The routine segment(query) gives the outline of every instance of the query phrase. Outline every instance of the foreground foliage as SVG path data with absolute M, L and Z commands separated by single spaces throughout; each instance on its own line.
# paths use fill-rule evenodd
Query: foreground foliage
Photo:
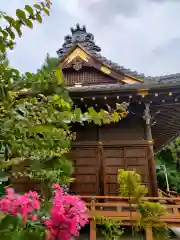
M 112 218 L 98 217 L 96 217 L 96 221 L 97 229 L 101 237 L 102 236 L 103 236 L 105 240 L 117 240 L 121 237 L 123 233 L 123 229 L 121 228 L 120 223 L 119 221 Z
M 16 43 L 15 41 L 18 35 L 20 38 L 22 35 L 22 31 L 24 27 L 33 28 L 34 22 L 42 23 L 42 16 L 51 14 L 50 13 L 51 4 L 50 0 L 44 0 L 46 1 L 41 1 L 33 6 L 27 5 L 25 6 L 24 10 L 20 9 L 16 9 L 16 16 L 14 17 L 10 16 L 4 12 L 0 12 L 0 20 L 3 21 L 3 26 L 5 27 L 0 27 L 0 172 L 0 181 L 7 180 L 7 178 L 4 169 L 6 169 L 10 166 L 24 160 L 24 156 L 17 153 L 22 151 L 23 146 L 18 149 L 18 145 L 21 146 L 21 139 L 18 138 L 24 133 L 20 129 L 20 124 L 18 127 L 18 116 L 15 116 L 15 112 L 20 111 L 16 103 L 17 91 L 19 91 L 22 86 L 23 82 L 27 80 L 27 76 L 22 76 L 17 69 L 11 68 L 9 66 L 9 62 L 7 58 L 7 51 L 14 49 Z M 9 132 L 10 127 L 14 128 Z
M 135 202 L 139 202 L 147 193 L 148 192 L 147 188 L 143 185 L 142 186 L 141 176 L 134 171 L 126 171 L 122 169 L 119 169 L 118 172 L 118 179 L 117 179 L 119 186 L 119 191 L 121 196 L 129 198 L 131 203 Z
M 9 16 L 5 13 L 0 12 L 0 18 L 6 21 L 5 28 L 0 27 L 0 117 L 0 181 L 7 180 L 9 173 L 14 178 L 27 177 L 42 181 L 46 189 L 53 183 L 66 183 L 71 181 L 72 165 L 67 156 L 71 146 L 71 141 L 76 137 L 71 130 L 70 124 L 76 122 L 83 124 L 83 122 L 98 124 L 99 125 L 113 122 L 117 122 L 127 115 L 127 106 L 117 104 L 116 109 L 112 109 L 108 112 L 103 110 L 96 112 L 92 106 L 83 114 L 79 108 L 74 106 L 65 87 L 61 70 L 57 69 L 49 68 L 45 65 L 35 75 L 29 72 L 22 74 L 16 69 L 9 66 L 9 62 L 7 58 L 7 51 L 14 49 L 17 35 L 22 36 L 22 31 L 23 27 L 33 28 L 34 22 L 42 23 L 42 16 L 45 12 L 49 16 L 51 4 L 49 0 L 46 0 L 32 6 L 26 5 L 24 10 L 18 9 L 16 12 L 16 17 Z M 12 189 L 7 189 L 7 194 L 0 202 L 0 209 L 3 214 L 0 223 L 0 229 L 1 239 L 23 239 L 31 238 L 53 240 L 61 238 L 65 240 L 78 235 L 78 230 L 87 223 L 86 207 L 84 203 L 77 197 L 65 194 L 59 185 L 54 185 L 55 191 L 53 196 L 51 209 L 49 214 L 44 214 L 44 210 L 40 208 L 40 200 L 39 195 L 35 192 L 30 192 L 23 195 L 15 194 Z M 19 170 L 19 165 L 25 165 L 23 169 Z
M 27 71 L 23 76 L 17 69 L 10 68 L 6 56 L 8 50 L 14 48 L 16 35 L 15 30 L 20 37 L 22 34 L 22 27 L 27 27 L 32 28 L 35 21 L 41 23 L 43 14 L 50 14 L 51 3 L 48 0 L 32 6 L 26 5 L 24 10 L 18 9 L 15 18 L 9 16 L 5 13 L 1 13 L 1 18 L 7 20 L 7 25 L 4 29 L 0 27 L 1 39 L 0 47 L 1 51 L 0 56 L 0 147 L 0 181 L 7 180 L 8 174 L 12 169 L 13 178 L 27 177 L 42 181 L 48 188 L 53 182 L 63 184 L 72 181 L 71 175 L 72 173 L 72 164 L 66 156 L 69 151 L 71 146 L 71 141 L 76 137 L 71 130 L 70 124 L 76 122 L 81 124 L 85 122 L 97 124 L 107 124 L 113 122 L 117 122 L 122 118 L 127 115 L 127 109 L 118 104 L 116 109 L 109 112 L 101 110 L 97 113 L 92 106 L 83 114 L 79 108 L 74 106 L 65 87 L 62 73 L 60 69 L 54 69 L 54 62 L 51 68 L 48 68 L 46 63 L 35 75 Z M 26 167 L 20 170 L 13 165 L 23 165 Z
M 132 203 L 136 205 L 137 210 L 139 210 L 140 214 L 140 219 L 136 226 L 136 228 L 142 230 L 140 229 L 146 230 L 147 228 L 151 228 L 155 226 L 154 230 L 155 229 L 154 233 L 156 234 L 156 239 L 160 239 L 159 240 L 168 238 L 168 230 L 166 224 L 161 220 L 161 216 L 167 215 L 167 211 L 164 206 L 157 202 L 145 201 L 144 198 L 148 192 L 146 187 L 142 185 L 141 176 L 134 171 L 126 171 L 122 169 L 119 169 L 118 174 L 118 182 L 120 186 L 120 195 L 124 197 L 128 197 L 129 199 L 130 207 L 131 219 L 132 217 L 131 207 Z
M 172 191 L 180 192 L 180 172 L 179 174 L 180 168 L 180 138 L 177 138 L 177 139 L 173 141 L 164 149 L 157 153 L 156 158 L 157 172 L 157 176 L 159 188 L 165 191 L 169 190 Z M 165 174 L 167 174 L 167 178 L 169 186 L 169 189 L 167 189 L 167 183 Z
M 41 209 L 41 204 L 39 195 L 35 192 L 29 192 L 22 195 L 16 194 L 12 188 L 7 189 L 7 194 L 0 201 L 0 209 L 1 213 L 0 226 L 0 238 L 8 240 L 13 238 L 14 239 L 23 240 L 32 238 L 39 239 L 54 240 L 59 239 L 68 240 L 74 237 L 79 235 L 79 231 L 81 227 L 88 223 L 88 219 L 87 210 L 85 204 L 79 197 L 66 194 L 60 186 L 56 184 L 52 185 L 53 191 L 53 196 L 52 198 L 50 212 L 44 215 Z
M 39 1 L 39 3 L 38 4 L 34 4 L 34 6 L 26 5 L 25 6 L 24 10 L 20 9 L 16 9 L 16 17 L 9 16 L 7 13 L 0 11 L 0 19 L 4 21 L 5 23 L 5 27 L 4 28 L 0 27 L 0 54 L 2 57 L 2 54 L 6 54 L 8 49 L 13 49 L 15 45 L 16 41 L 15 43 L 16 33 L 20 38 L 22 35 L 22 30 L 24 26 L 28 27 L 29 28 L 33 28 L 33 22 L 37 22 L 42 23 L 42 15 L 44 14 L 49 15 L 50 13 L 51 2 L 50 0 L 46 0 L 44 1 Z

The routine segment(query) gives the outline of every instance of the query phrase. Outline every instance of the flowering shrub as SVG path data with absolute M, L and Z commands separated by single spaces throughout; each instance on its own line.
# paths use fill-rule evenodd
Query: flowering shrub
M 52 186 L 55 191 L 54 194 L 52 201 L 52 206 L 50 212 L 50 218 L 44 221 L 45 226 L 49 229 L 47 236 L 51 235 L 51 239 L 58 239 L 67 240 L 71 239 L 71 236 L 78 236 L 78 232 L 79 228 L 84 226 L 87 224 L 88 220 L 88 216 L 86 213 L 87 210 L 85 204 L 79 197 L 70 195 L 65 193 L 64 192 L 62 188 L 57 184 L 55 184 Z M 51 234 L 49 234 L 50 231 Z
M 23 221 L 24 225 L 28 219 L 34 221 L 37 219 L 37 215 L 36 211 L 40 209 L 40 205 L 39 196 L 36 192 L 30 192 L 23 194 L 25 195 L 16 194 L 12 188 L 7 188 L 6 193 L 7 191 L 7 195 L 0 200 L 0 208 L 1 212 L 7 214 L 7 213 L 13 215 L 13 216 L 17 216 L 18 214 L 22 216 Z
M 74 236 L 79 236 L 79 229 L 88 223 L 88 219 L 87 210 L 85 204 L 79 197 L 70 195 L 64 192 L 64 191 L 57 183 L 52 186 L 53 191 L 52 202 L 50 213 L 46 216 L 42 217 L 42 213 L 40 211 L 40 199 L 39 195 L 35 192 L 30 192 L 23 194 L 25 195 L 16 194 L 12 188 L 7 188 L 7 193 L 0 201 L 0 210 L 5 216 L 9 215 L 15 218 L 20 216 L 22 220 L 21 225 L 21 231 L 27 229 L 26 225 L 30 226 L 29 223 L 33 221 L 33 230 L 36 226 L 38 230 L 39 223 L 43 227 L 46 240 L 70 240 Z M 21 239 L 26 239 L 27 235 L 25 236 Z M 1 230 L 1 223 L 0 225 L 0 232 Z

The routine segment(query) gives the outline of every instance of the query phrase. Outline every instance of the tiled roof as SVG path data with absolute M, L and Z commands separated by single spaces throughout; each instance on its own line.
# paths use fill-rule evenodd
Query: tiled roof
M 150 82 L 154 82 L 153 81 L 160 83 L 165 81 L 168 82 L 180 81 L 180 73 L 173 74 L 161 76 L 154 76 L 156 77 L 149 76 L 145 76 L 142 72 L 141 74 L 137 72 L 130 69 L 128 69 L 123 66 L 118 65 L 118 64 L 111 61 L 104 57 L 100 54 L 95 53 L 95 54 L 92 55 L 94 56 L 99 60 L 103 62 L 109 66 L 111 68 L 115 70 L 120 71 L 124 73 L 132 76 L 138 78 L 142 79 L 146 82 L 152 81 Z
M 61 58 L 75 45 L 73 44 L 78 44 L 82 46 L 84 48 L 93 56 L 107 65 L 111 68 L 117 71 L 120 71 L 124 73 L 143 80 L 146 83 L 168 83 L 180 82 L 180 73 L 173 74 L 161 76 L 152 77 L 150 76 L 146 76 L 130 69 L 128 69 L 113 62 L 104 57 L 100 54 L 101 50 L 101 48 L 95 44 L 94 38 L 93 34 L 87 32 L 85 26 L 81 27 L 79 26 L 81 25 L 77 24 L 75 29 L 71 28 L 71 35 L 69 35 L 65 36 L 63 46 L 57 52 L 57 53 L 60 59 Z

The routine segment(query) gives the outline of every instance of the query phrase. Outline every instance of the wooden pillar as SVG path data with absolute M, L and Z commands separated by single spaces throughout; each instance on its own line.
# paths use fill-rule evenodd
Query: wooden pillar
M 153 240 L 153 236 L 152 227 L 150 227 L 146 229 L 146 240 Z
M 99 188 L 98 195 L 103 196 L 107 193 L 107 185 L 105 184 L 104 177 L 105 174 L 104 169 L 104 161 L 103 144 L 103 137 L 101 131 L 102 126 L 97 126 L 98 130 L 98 139 L 97 137 L 98 145 L 98 154 L 99 176 Z
M 95 219 L 91 219 L 90 222 L 90 240 L 96 240 L 96 220 Z
M 151 189 L 150 190 L 150 195 L 153 197 L 158 197 L 158 188 L 157 181 L 156 170 L 156 166 L 154 156 L 153 142 L 151 128 L 151 121 L 150 108 L 150 104 L 146 103 L 145 106 L 144 116 L 146 132 L 146 138 L 148 142 L 148 158 L 149 176 L 149 180 L 150 184 L 149 185 Z
M 102 142 L 98 142 L 98 153 L 99 169 L 99 194 L 100 196 L 104 196 L 107 191 L 106 189 L 106 185 L 104 179 L 104 163 L 103 148 L 103 144 Z
M 96 220 L 94 217 L 90 219 L 90 240 L 96 240 Z M 95 198 L 92 198 L 91 201 L 91 207 L 90 208 L 93 213 L 96 209 L 95 206 Z

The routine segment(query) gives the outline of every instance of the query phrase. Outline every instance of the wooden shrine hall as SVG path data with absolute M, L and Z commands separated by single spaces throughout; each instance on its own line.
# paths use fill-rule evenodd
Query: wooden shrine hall
M 71 154 L 71 158 L 74 163 L 74 173 L 75 181 L 71 187 L 71 192 L 81 195 L 102 196 L 118 194 L 117 174 L 117 170 L 121 168 L 129 170 L 136 170 L 142 177 L 143 181 L 148 187 L 150 196 L 157 196 L 158 192 L 154 154 L 161 149 L 180 133 L 180 74 L 175 74 L 157 77 L 147 77 L 143 75 L 125 68 L 107 59 L 101 55 L 101 48 L 95 44 L 94 36 L 86 31 L 86 27 L 81 27 L 77 24 L 75 28 L 71 28 L 71 35 L 66 36 L 62 47 L 57 52 L 60 59 L 59 65 L 63 70 L 64 77 L 74 103 L 84 111 L 91 106 L 98 110 L 102 108 L 107 109 L 108 107 L 115 108 L 116 103 L 129 103 L 128 111 L 128 115 L 118 123 L 105 125 L 101 126 L 89 124 L 84 124 L 84 126 L 74 124 L 72 128 L 76 133 L 76 139 L 73 143 Z

